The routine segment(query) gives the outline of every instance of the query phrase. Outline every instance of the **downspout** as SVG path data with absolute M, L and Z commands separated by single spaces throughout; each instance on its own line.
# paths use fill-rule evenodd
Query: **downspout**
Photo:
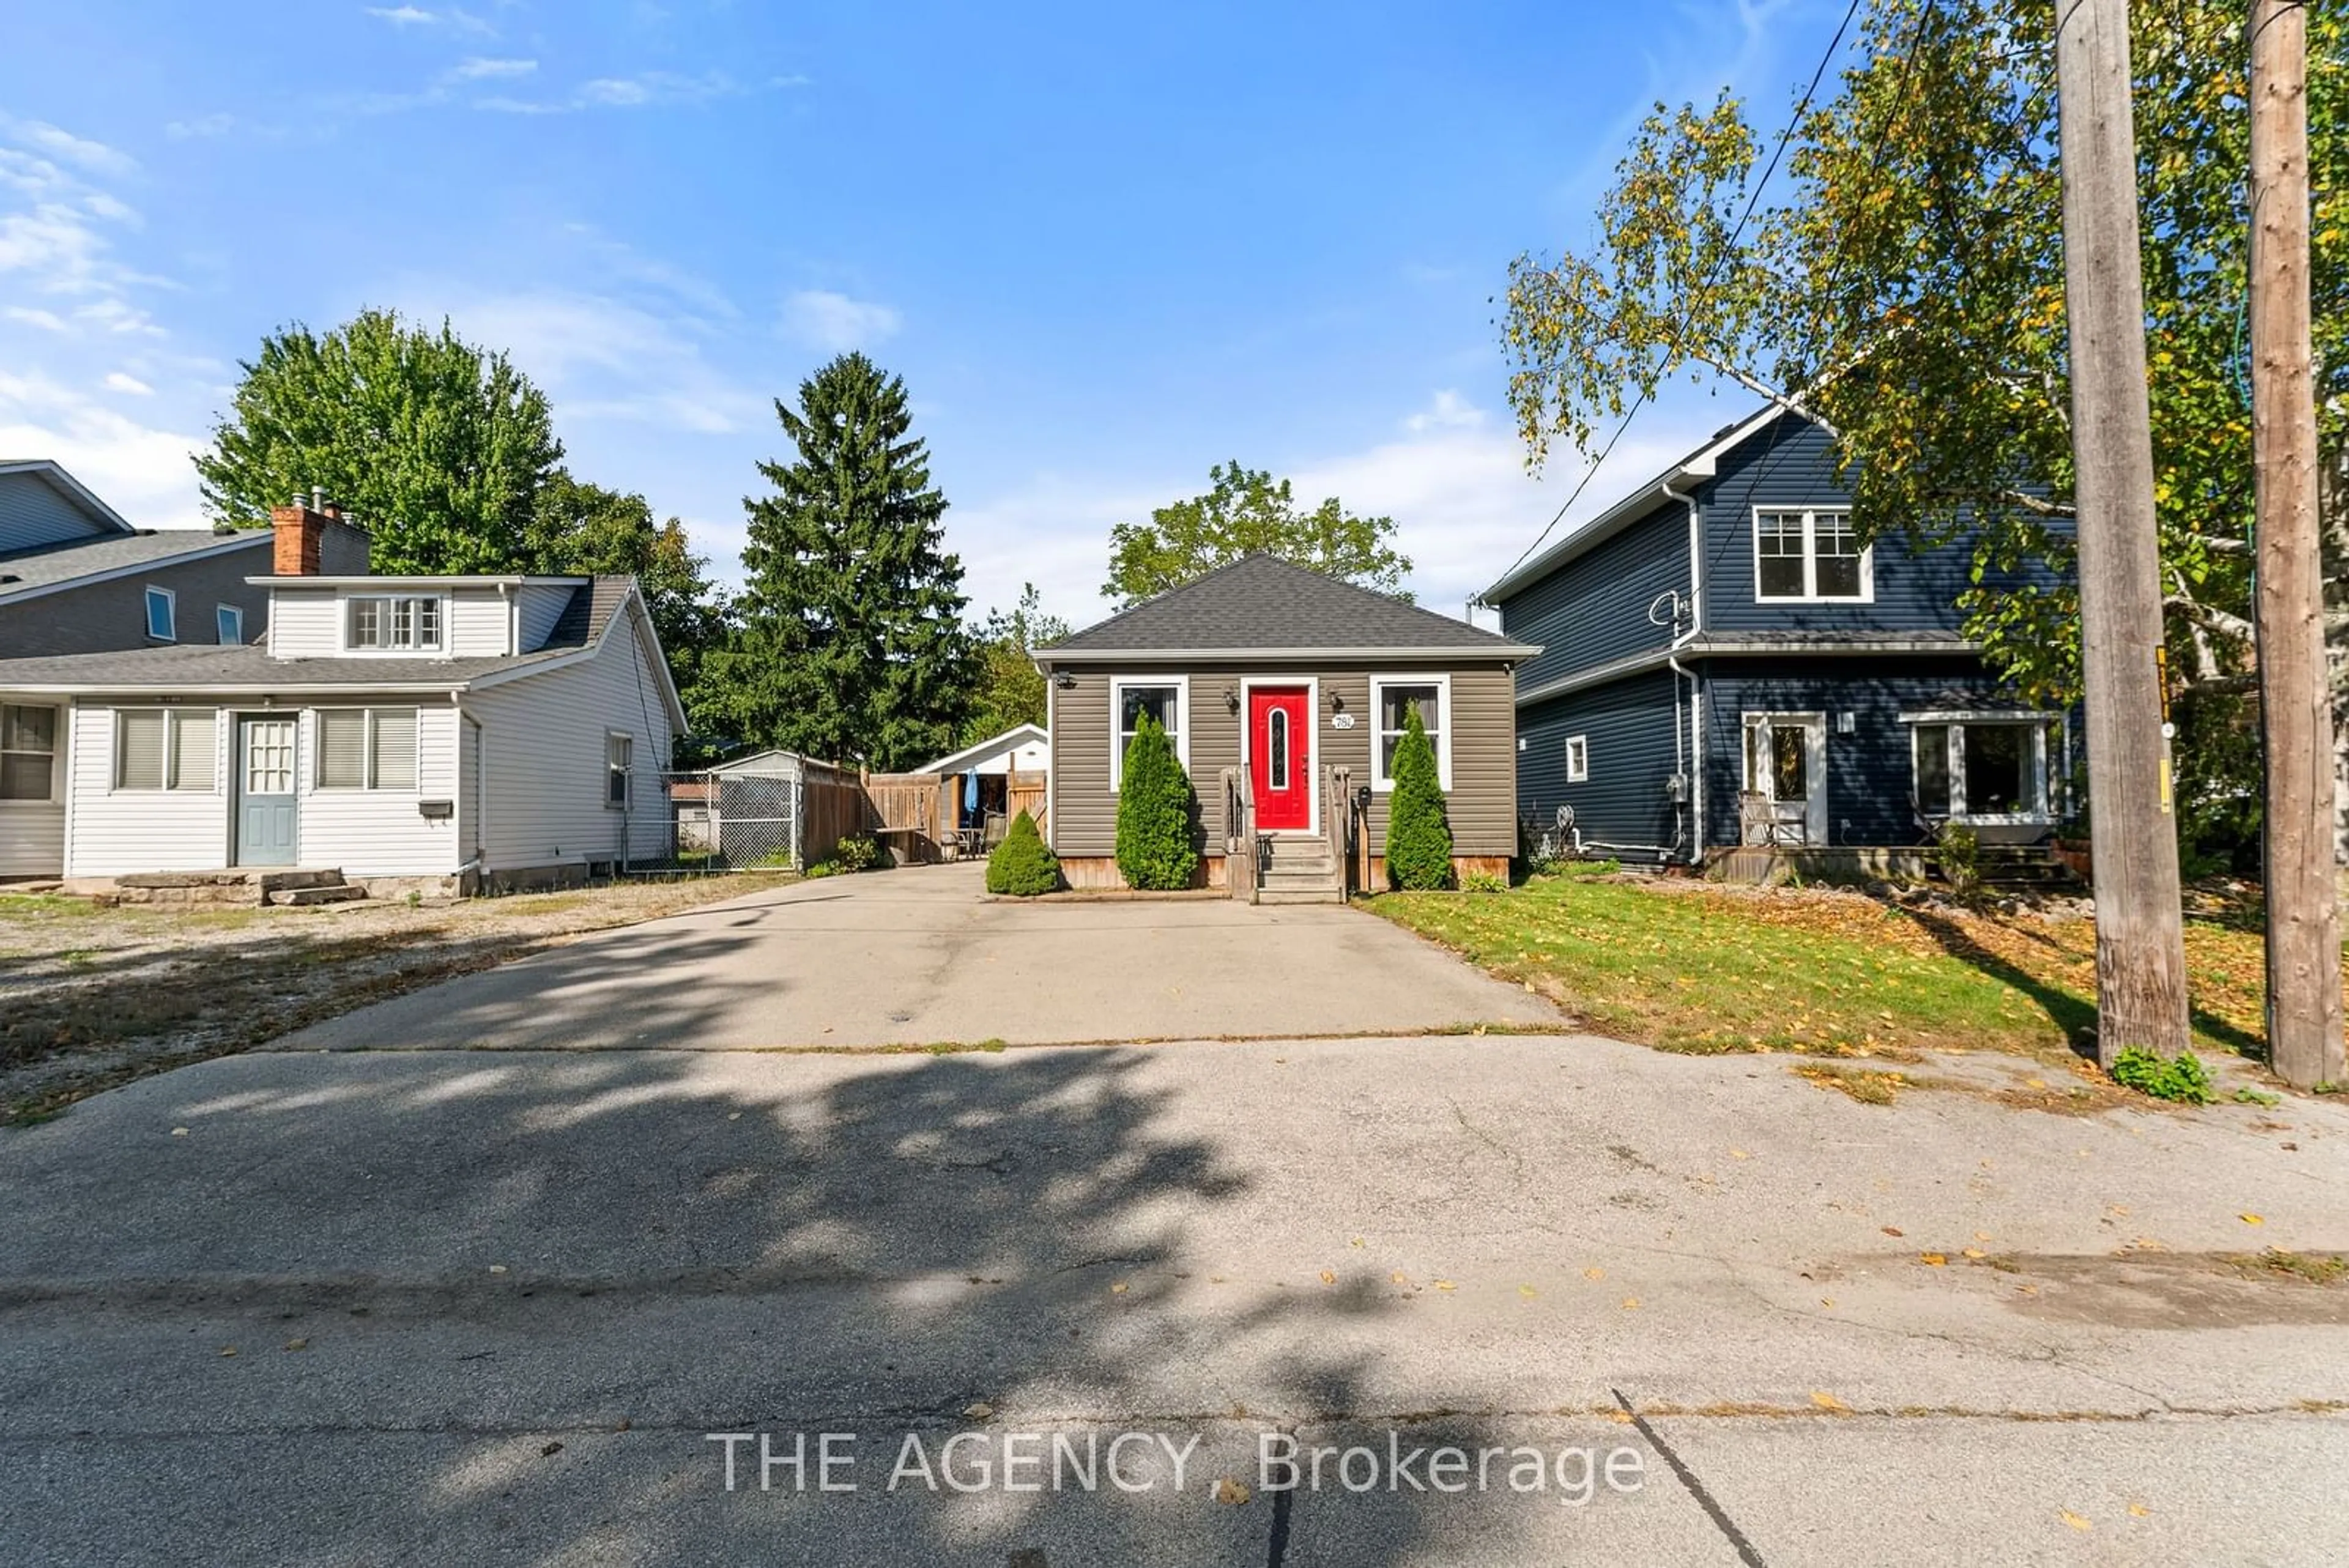
M 1676 763 L 1685 756 L 1694 766 L 1682 766 L 1681 776 L 1686 781 L 1687 810 L 1693 831 L 1677 836 L 1688 841 L 1687 861 L 1692 867 L 1702 863 L 1705 821 L 1703 795 L 1703 738 L 1701 711 L 1701 692 L 1695 675 L 1680 663 L 1677 652 L 1702 633 L 1702 535 L 1701 508 L 1693 493 L 1678 492 L 1668 480 L 1660 486 L 1666 495 L 1680 498 L 1686 505 L 1689 524 L 1690 564 L 1689 628 L 1672 640 L 1666 662 L 1675 676 L 1689 681 L 1688 751 L 1683 754 L 1679 722 L 1675 718 Z
M 472 812 L 473 852 L 465 866 L 479 871 L 486 871 L 486 828 L 485 813 L 487 760 L 486 725 L 474 713 L 460 705 L 459 710 L 462 722 L 471 727 L 474 735 L 474 770 Z

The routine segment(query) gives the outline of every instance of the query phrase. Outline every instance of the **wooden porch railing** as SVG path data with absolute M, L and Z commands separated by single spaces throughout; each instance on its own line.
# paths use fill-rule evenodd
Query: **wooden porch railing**
M 1341 897 L 1350 894 L 1352 866 L 1348 846 L 1349 829 L 1353 806 L 1350 766 L 1340 764 L 1330 767 L 1326 773 L 1328 793 L 1322 815 L 1323 827 Z
M 1226 829 L 1225 843 L 1225 871 L 1227 893 L 1234 898 L 1253 901 L 1258 879 L 1259 857 L 1257 830 L 1253 805 L 1251 783 L 1247 768 L 1228 766 L 1221 768 L 1219 777 L 1223 794 Z

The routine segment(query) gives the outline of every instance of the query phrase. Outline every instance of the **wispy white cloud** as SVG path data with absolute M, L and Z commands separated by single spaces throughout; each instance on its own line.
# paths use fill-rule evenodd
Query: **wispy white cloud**
M 461 61 L 448 73 L 451 79 L 460 81 L 515 78 L 531 75 L 538 69 L 538 61 L 529 58 L 502 58 L 474 57 Z
M 75 135 L 51 124 L 0 115 L 0 132 L 19 146 L 37 150 L 42 155 L 73 165 L 89 173 L 118 178 L 133 173 L 139 166 L 133 158 L 104 143 Z
M 167 122 L 164 128 L 165 135 L 174 140 L 202 140 L 226 135 L 239 126 L 237 116 L 225 112 L 215 112 Z
M 103 384 L 109 389 L 134 396 L 152 397 L 154 389 L 150 384 L 124 372 L 110 372 L 105 377 Z
M 1444 389 L 1436 392 L 1428 406 L 1408 417 L 1403 422 L 1408 432 L 1422 433 L 1434 430 L 1477 428 L 1485 422 L 1485 412 L 1473 405 L 1455 389 Z
M 433 13 L 408 4 L 394 7 L 367 6 L 367 14 L 398 26 L 425 26 L 436 24 L 440 19 Z
M 793 293 L 783 302 L 782 323 L 786 334 L 807 347 L 832 353 L 874 346 L 897 333 L 903 322 L 896 309 L 878 302 L 860 300 L 833 290 L 809 289 Z
M 724 72 L 715 70 L 695 75 L 656 70 L 631 76 L 591 78 L 564 93 L 531 99 L 502 94 L 474 100 L 473 107 L 482 110 L 524 115 L 552 115 L 594 110 L 698 105 L 753 91 Z

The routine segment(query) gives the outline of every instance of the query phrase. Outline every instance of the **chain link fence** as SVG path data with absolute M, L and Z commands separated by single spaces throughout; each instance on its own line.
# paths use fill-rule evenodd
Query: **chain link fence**
M 656 859 L 633 861 L 628 870 L 640 875 L 710 873 L 746 869 L 805 869 L 805 785 L 801 777 L 790 774 L 698 771 L 663 774 L 661 793 L 668 812 L 666 852 Z

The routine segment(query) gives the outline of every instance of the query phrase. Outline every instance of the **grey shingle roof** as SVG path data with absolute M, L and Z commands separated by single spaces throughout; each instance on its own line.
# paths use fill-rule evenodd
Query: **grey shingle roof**
M 199 551 L 235 545 L 265 545 L 271 535 L 264 529 L 226 536 L 205 530 L 179 530 L 125 535 L 107 535 L 0 555 L 0 600 L 36 588 L 48 587 L 102 572 L 158 563 Z
M 543 649 L 584 647 L 595 641 L 625 598 L 632 581 L 627 576 L 597 576 L 574 590 L 564 611 L 551 628 Z
M 1038 651 L 1042 661 L 1101 653 L 1333 649 L 1448 651 L 1492 657 L 1521 657 L 1534 650 L 1495 633 L 1266 555 L 1254 555 L 1216 569 Z
M 263 646 L 187 645 L 160 647 L 0 660 L 0 688 L 69 687 L 112 691 L 229 687 L 264 691 L 318 686 L 375 687 L 421 685 L 456 687 L 477 678 L 548 659 L 569 649 L 517 657 L 458 659 L 356 658 L 274 659 Z

